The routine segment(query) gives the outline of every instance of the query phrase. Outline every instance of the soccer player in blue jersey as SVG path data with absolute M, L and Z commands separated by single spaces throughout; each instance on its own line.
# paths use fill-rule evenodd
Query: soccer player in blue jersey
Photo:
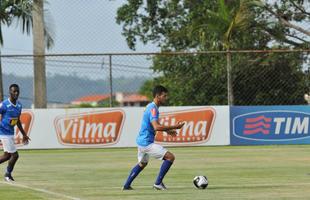
M 133 168 L 128 177 L 123 187 L 123 190 L 132 190 L 131 184 L 138 174 L 145 168 L 148 163 L 150 157 L 158 159 L 163 160 L 158 176 L 153 187 L 154 189 L 161 190 L 165 190 L 167 189 L 163 183 L 163 179 L 173 163 L 175 159 L 174 155 L 166 149 L 160 145 L 154 143 L 156 131 L 165 131 L 169 134 L 173 136 L 177 134 L 175 129 L 180 129 L 185 123 L 179 122 L 175 125 L 170 126 L 166 126 L 159 123 L 159 106 L 164 105 L 167 100 L 168 96 L 168 91 L 164 86 L 159 85 L 154 87 L 153 92 L 154 101 L 147 105 L 145 110 L 143 116 L 141 127 L 139 133 L 137 137 L 136 142 L 138 146 L 138 164 Z
M 14 127 L 16 124 L 23 136 L 23 142 L 27 144 L 30 139 L 26 134 L 22 126 L 19 118 L 20 118 L 22 107 L 21 103 L 17 100 L 19 96 L 19 86 L 16 84 L 12 84 L 9 88 L 10 95 L 8 99 L 3 101 L 0 105 L 1 122 L 0 125 L 0 139 L 2 143 L 3 147 L 4 154 L 0 158 L 0 164 L 6 161 L 9 161 L 6 170 L 4 177 L 4 181 L 15 181 L 11 175 L 14 168 L 16 162 L 19 156 L 16 148 L 14 142 Z

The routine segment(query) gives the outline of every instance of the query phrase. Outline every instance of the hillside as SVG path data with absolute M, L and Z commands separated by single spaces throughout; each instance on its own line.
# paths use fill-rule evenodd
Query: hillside
M 74 99 L 85 95 L 109 93 L 109 80 L 101 79 L 93 80 L 76 76 L 75 75 L 67 76 L 57 74 L 52 76 L 47 76 L 47 98 L 49 103 L 69 103 Z M 8 96 L 8 88 L 10 84 L 15 83 L 19 84 L 20 88 L 21 88 L 20 99 L 25 108 L 30 108 L 32 103 L 33 95 L 33 77 L 17 76 L 13 74 L 3 74 L 4 88 L 4 94 L 6 99 Z M 134 77 L 121 77 L 112 79 L 113 85 L 113 92 L 119 91 L 122 92 L 137 92 L 147 78 L 139 76 Z

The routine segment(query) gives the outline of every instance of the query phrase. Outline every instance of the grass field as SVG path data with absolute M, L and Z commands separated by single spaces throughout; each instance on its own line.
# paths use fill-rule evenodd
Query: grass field
M 169 148 L 176 156 L 175 165 L 171 168 L 164 181 L 169 190 L 165 191 L 153 191 L 152 186 L 158 172 L 161 162 L 157 160 L 151 160 L 148 166 L 133 183 L 134 191 L 121 191 L 121 187 L 131 168 L 136 162 L 136 148 L 109 149 L 87 149 L 65 150 L 20 150 L 20 159 L 16 166 L 14 174 L 16 182 L 12 185 L 0 180 L 0 199 L 10 200 L 63 199 L 79 199 L 102 200 L 106 199 L 147 200 L 154 200 L 167 199 L 171 200 L 208 199 L 310 199 L 310 145 L 293 146 L 273 146 L 215 147 L 189 147 Z M 205 190 L 198 190 L 192 185 L 192 180 L 195 175 L 206 175 L 209 180 L 209 187 Z M 1 164 L 0 169 L 4 171 L 6 164 Z

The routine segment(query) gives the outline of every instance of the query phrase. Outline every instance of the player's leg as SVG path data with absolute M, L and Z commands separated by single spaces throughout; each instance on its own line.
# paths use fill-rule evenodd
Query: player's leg
M 10 159 L 11 155 L 7 152 L 4 152 L 3 155 L 0 156 L 0 164 Z
M 167 189 L 163 183 L 163 180 L 165 176 L 169 170 L 175 159 L 175 156 L 170 152 L 161 146 L 157 144 L 154 144 L 153 147 L 154 152 L 152 152 L 153 157 L 157 158 L 158 159 L 164 160 L 162 164 L 157 178 L 154 185 L 154 188 L 159 190 L 163 190 Z
M 175 159 L 175 157 L 172 153 L 168 151 L 165 155 L 163 159 L 164 160 L 161 166 L 158 176 L 156 180 L 155 185 L 160 185 L 162 183 L 163 179 L 169 170 Z
M 131 185 L 133 181 L 143 169 L 147 166 L 149 158 L 149 156 L 143 152 L 142 152 L 141 148 L 138 148 L 138 161 L 139 161 L 137 165 L 135 166 L 134 167 L 131 171 L 123 187 L 123 190 L 132 190 L 132 189 Z
M 11 174 L 14 168 L 15 164 L 19 157 L 19 155 L 15 146 L 14 142 L 14 138 L 13 137 L 9 137 L 11 138 L 2 139 L 3 147 L 4 151 L 8 153 L 10 156 L 6 172 L 4 177 L 6 181 L 14 181 L 14 180 Z
M 12 174 L 14 167 L 19 157 L 19 155 L 17 151 L 13 153 L 11 153 L 11 156 L 9 160 L 6 172 L 5 177 L 8 177 L 11 181 L 15 181 L 14 180 L 11 174 Z
M 2 141 L 6 139 L 0 139 L 3 145 L 3 149 L 4 151 L 3 155 L 0 156 L 0 164 L 10 159 L 11 155 L 5 150 L 5 143 L 4 145 L 5 141 Z

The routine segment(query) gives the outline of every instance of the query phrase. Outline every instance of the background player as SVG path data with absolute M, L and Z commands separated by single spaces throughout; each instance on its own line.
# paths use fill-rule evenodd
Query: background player
M 22 109 L 21 103 L 17 100 L 19 96 L 19 86 L 16 84 L 12 84 L 9 88 L 10 95 L 8 99 L 3 101 L 0 105 L 0 113 L 2 117 L 0 127 L 0 139 L 2 143 L 3 147 L 4 154 L 0 158 L 0 164 L 4 162 L 9 160 L 7 168 L 4 177 L 5 181 L 15 181 L 11 175 L 14 168 L 16 162 L 19 156 L 16 148 L 14 142 L 14 127 L 16 124 L 23 136 L 23 143 L 27 143 L 30 139 L 26 134 L 22 126 L 20 121 L 20 117 Z

